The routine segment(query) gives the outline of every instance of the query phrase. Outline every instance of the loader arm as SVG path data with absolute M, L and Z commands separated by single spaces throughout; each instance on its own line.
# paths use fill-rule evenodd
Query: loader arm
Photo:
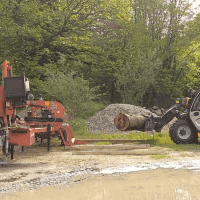
M 185 106 L 186 105 L 186 101 L 185 99 L 177 98 L 173 104 L 172 104 L 171 108 L 167 110 L 165 114 L 161 117 L 153 117 L 155 116 L 146 117 L 145 122 L 144 131 L 148 131 L 155 130 L 157 132 L 161 132 L 161 129 L 167 124 L 175 117 L 180 118 L 181 116 L 179 110 L 180 112 L 181 107 Z

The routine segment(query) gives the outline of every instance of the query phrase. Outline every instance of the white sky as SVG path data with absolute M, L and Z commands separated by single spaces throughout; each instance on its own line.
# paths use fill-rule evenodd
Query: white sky
M 196 14 L 200 12 L 200 0 L 189 0 L 189 3 L 192 3 L 192 9 Z

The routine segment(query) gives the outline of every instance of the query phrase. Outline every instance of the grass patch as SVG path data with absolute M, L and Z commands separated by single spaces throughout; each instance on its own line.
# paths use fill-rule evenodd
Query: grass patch
M 157 146 L 168 148 L 173 149 L 171 150 L 182 151 L 200 151 L 200 145 L 198 144 L 178 144 L 178 145 L 174 143 L 171 139 L 169 135 L 169 133 L 154 133 L 154 145 Z
M 107 141 L 103 141 L 101 142 L 96 142 L 93 144 L 98 145 L 109 145 L 111 143 Z
M 86 120 L 85 120 L 81 118 L 76 118 L 76 120 L 73 120 L 71 123 L 72 128 L 73 132 L 76 136 L 81 136 L 86 137 L 89 133 L 87 131 L 86 124 Z M 80 139 L 84 139 L 86 138 L 82 138 Z
M 180 144 L 178 145 L 174 143 L 173 142 L 170 137 L 168 132 L 155 133 L 152 135 L 148 135 L 144 132 L 136 132 L 138 133 L 132 132 L 128 134 L 121 133 L 123 134 L 116 134 L 96 133 L 89 133 L 87 130 L 86 125 L 86 121 L 82 119 L 76 119 L 71 123 L 72 125 L 72 129 L 74 133 L 76 139 L 139 139 L 144 140 L 143 144 L 151 144 L 151 146 L 155 146 L 167 148 L 178 151 L 191 151 L 200 152 L 200 145 L 198 144 Z
M 160 148 L 167 148 L 170 150 L 181 151 L 185 151 L 200 152 L 200 145 L 198 144 L 180 144 L 178 145 L 174 143 L 173 142 L 169 136 L 169 133 L 154 133 L 154 136 L 150 135 L 148 135 L 144 132 L 131 133 L 127 134 L 107 134 L 99 133 L 93 134 L 95 133 L 88 133 L 85 128 L 84 130 L 83 128 L 84 132 L 79 132 L 81 130 L 77 130 L 79 131 L 77 132 L 74 132 L 73 126 L 72 128 L 74 133 L 74 135 L 77 140 L 80 139 L 138 139 L 145 140 L 142 142 L 135 142 L 135 144 L 149 144 L 152 146 Z M 63 151 L 63 146 L 60 145 L 60 140 L 57 139 L 59 138 L 51 138 L 50 148 L 56 151 Z M 46 149 L 47 147 L 47 141 L 48 140 L 44 139 L 42 144 L 38 143 L 36 144 L 39 146 Z M 108 141 L 104 141 L 100 142 L 96 142 L 95 145 L 108 145 L 111 143 Z M 40 141 L 40 139 L 37 140 Z
M 151 158 L 158 159 L 164 159 L 168 157 L 165 155 L 161 155 L 157 154 L 159 155 L 151 155 Z

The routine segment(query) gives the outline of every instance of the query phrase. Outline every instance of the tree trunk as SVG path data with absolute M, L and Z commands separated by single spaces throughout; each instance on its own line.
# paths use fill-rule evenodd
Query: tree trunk
M 140 130 L 144 128 L 145 121 L 146 117 L 134 114 L 131 114 L 121 113 L 117 115 L 114 120 L 114 123 L 116 127 L 117 128 L 122 131 L 127 130 Z

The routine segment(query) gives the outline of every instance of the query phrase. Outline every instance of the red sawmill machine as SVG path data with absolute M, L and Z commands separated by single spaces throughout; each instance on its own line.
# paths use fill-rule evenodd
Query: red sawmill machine
M 12 76 L 12 67 L 10 61 L 6 61 L 0 65 L 4 68 L 2 68 L 2 85 L 0 88 L 0 165 L 6 164 L 9 153 L 11 154 L 11 158 L 13 160 L 14 146 L 31 146 L 35 141 L 36 137 L 41 137 L 45 136 L 48 140 L 48 144 L 47 149 L 49 150 L 51 136 L 57 136 L 61 138 L 61 143 L 65 146 L 70 146 L 74 144 L 82 144 L 87 142 L 82 142 L 75 139 L 72 130 L 70 123 L 64 123 L 64 118 L 65 110 L 62 104 L 58 102 L 54 101 L 45 101 L 41 98 L 38 100 L 34 100 L 34 96 L 30 92 L 30 88 L 28 79 L 25 76 L 23 72 L 22 72 L 20 77 Z M 31 106 L 31 111 L 28 111 L 27 116 L 22 120 L 16 113 L 16 108 L 26 108 Z M 36 111 L 40 111 L 40 117 L 36 116 Z

